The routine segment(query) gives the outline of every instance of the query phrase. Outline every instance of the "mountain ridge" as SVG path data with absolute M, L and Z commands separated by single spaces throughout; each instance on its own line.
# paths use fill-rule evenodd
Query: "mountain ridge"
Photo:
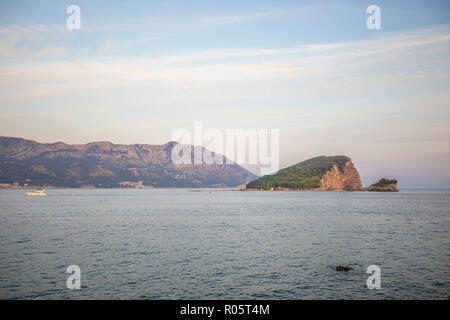
M 179 143 L 171 141 L 161 145 L 143 144 L 115 144 L 109 141 L 90 142 L 85 144 L 68 144 L 60 141 L 53 143 L 43 143 L 18 137 L 12 137 L 0 136 L 0 183 L 17 183 L 22 185 L 39 186 L 44 185 L 66 187 L 137 187 L 232 187 L 244 184 L 258 177 L 235 163 L 226 165 L 224 156 L 224 164 L 176 164 L 171 161 L 171 150 Z M 195 148 L 201 148 L 203 153 L 204 148 L 190 146 L 192 157 Z

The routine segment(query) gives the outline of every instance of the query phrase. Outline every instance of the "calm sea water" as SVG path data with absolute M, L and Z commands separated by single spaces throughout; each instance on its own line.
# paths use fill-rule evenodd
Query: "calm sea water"
M 23 190 L 0 190 L 0 298 L 5 299 L 411 299 L 446 299 L 450 294 L 450 191 L 402 191 L 398 193 L 332 192 L 190 192 L 186 190 L 127 190 L 121 189 L 69 190 L 47 190 L 48 197 L 26 197 Z M 381 290 L 369 290 L 366 286 L 366 267 L 376 264 L 381 267 Z M 66 289 L 66 268 L 73 263 L 81 268 L 81 290 Z M 336 272 L 336 265 L 351 265 L 355 270 L 348 272 Z

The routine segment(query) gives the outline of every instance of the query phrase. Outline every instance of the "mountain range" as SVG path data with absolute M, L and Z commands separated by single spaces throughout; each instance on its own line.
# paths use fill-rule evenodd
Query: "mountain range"
M 108 142 L 95 142 L 84 144 L 67 144 L 62 142 L 50 143 L 41 143 L 16 137 L 0 137 L 0 183 L 34 186 L 75 187 L 229 187 L 244 185 L 258 177 L 235 163 L 231 164 L 222 164 L 176 164 L 171 161 L 171 153 L 177 142 L 171 142 L 161 145 L 139 144 L 127 145 Z

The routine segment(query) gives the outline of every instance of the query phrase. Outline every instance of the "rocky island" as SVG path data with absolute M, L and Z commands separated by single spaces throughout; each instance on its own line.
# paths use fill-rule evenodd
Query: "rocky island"
M 369 191 L 388 192 L 398 192 L 397 184 L 397 180 L 390 180 L 383 178 L 376 183 L 368 187 L 363 189 L 365 191 Z
M 350 158 L 346 156 L 339 155 L 337 156 L 321 156 L 310 159 L 280 170 L 276 173 L 272 175 L 266 175 L 247 184 L 246 189 L 251 190 L 303 190 L 326 191 L 336 190 L 355 191 L 398 191 L 396 185 L 397 181 L 382 179 L 377 183 L 367 188 L 363 188 L 359 174 Z
M 267 190 L 274 189 L 321 190 L 348 190 L 350 191 L 362 189 L 362 184 L 359 175 L 350 158 L 343 156 L 319 156 L 280 170 L 275 175 L 267 175 L 260 178 L 247 184 L 247 189 L 262 189 Z

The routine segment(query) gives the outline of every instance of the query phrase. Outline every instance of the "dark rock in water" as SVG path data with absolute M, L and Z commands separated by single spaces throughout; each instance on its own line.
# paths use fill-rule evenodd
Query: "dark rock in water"
M 348 266 L 337 266 L 336 269 L 338 271 L 347 271 L 347 272 L 351 270 L 353 270 L 353 268 Z

